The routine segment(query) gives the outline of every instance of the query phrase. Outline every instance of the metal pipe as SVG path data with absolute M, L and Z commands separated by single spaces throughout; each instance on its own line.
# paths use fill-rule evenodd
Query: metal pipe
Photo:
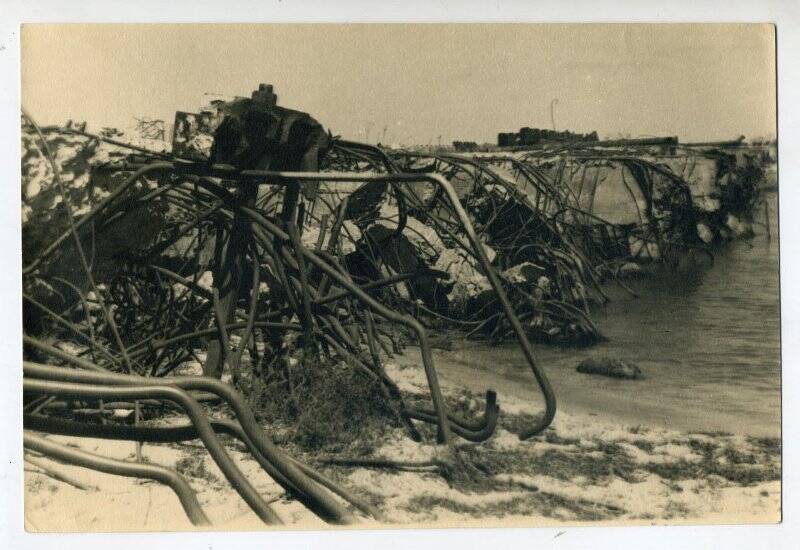
M 484 411 L 481 419 L 477 421 L 473 422 L 466 421 L 454 415 L 447 416 L 453 424 L 461 427 L 469 431 L 481 431 L 491 424 L 496 422 L 496 418 L 492 418 L 499 410 L 499 406 L 497 403 L 497 393 L 492 389 L 486 391 Z M 420 408 L 412 408 L 409 412 L 418 413 L 430 416 L 434 414 L 432 410 Z
M 256 170 L 241 170 L 225 165 L 208 165 L 189 162 L 175 161 L 173 165 L 175 171 L 238 180 L 236 185 L 249 184 L 289 185 L 301 181 L 353 182 L 360 181 L 380 181 L 404 183 L 428 182 L 442 189 L 450 201 L 473 249 L 475 256 L 479 261 L 516 336 L 523 353 L 533 373 L 545 401 L 544 415 L 533 425 L 519 435 L 520 439 L 527 439 L 541 432 L 550 425 L 555 415 L 557 405 L 555 395 L 544 371 L 537 363 L 533 348 L 503 288 L 499 278 L 492 266 L 466 212 L 463 207 L 453 186 L 439 174 L 419 174 L 415 173 L 377 174 L 334 172 L 291 172 Z M 423 360 L 429 380 L 439 389 L 434 370 L 432 380 L 429 374 L 433 365 L 429 350 L 425 352 L 427 340 L 424 329 L 415 319 L 393 319 L 407 325 L 419 335 Z M 288 234 L 264 218 L 256 211 L 241 206 L 242 211 L 248 211 L 267 224 L 261 225 L 286 241 L 290 240 Z M 389 311 L 349 282 L 336 281 L 372 306 L 376 305 L 384 311 Z M 440 423 L 440 440 L 447 441 L 447 423 L 443 407 L 434 403 Z M 303 249 L 308 260 L 330 275 L 335 272 L 313 253 Z
M 373 298 L 315 254 L 303 247 L 299 247 L 298 252 L 328 276 L 332 280 L 357 296 L 366 305 L 382 316 L 396 323 L 406 326 L 417 334 L 424 368 L 438 419 L 438 440 L 442 443 L 449 443 L 450 439 L 445 406 L 441 392 L 426 331 L 417 320 L 389 309 Z M 288 241 L 288 235 L 257 212 L 243 207 L 242 211 L 250 215 L 252 220 L 277 237 Z
M 23 414 L 23 428 L 53 434 L 116 440 L 131 440 L 154 443 L 174 443 L 198 439 L 198 431 L 192 424 L 180 426 L 163 427 L 97 424 L 29 414 Z M 228 419 L 211 419 L 211 425 L 215 432 L 236 438 L 247 447 L 265 471 L 285 488 L 291 494 L 299 494 L 298 489 L 287 479 L 282 476 L 275 468 L 255 447 L 238 424 Z M 307 475 L 369 516 L 380 519 L 380 515 L 373 507 L 346 491 L 337 484 L 312 468 L 298 461 L 289 455 L 284 455 Z
M 497 275 L 490 263 L 467 214 L 460 202 L 456 191 L 448 181 L 438 174 L 407 174 L 375 175 L 356 173 L 275 172 L 252 170 L 246 170 L 239 173 L 242 178 L 263 178 L 274 184 L 293 180 L 322 181 L 381 181 L 414 182 L 425 181 L 440 187 L 447 195 L 463 227 L 475 254 L 486 274 L 492 287 L 517 338 L 518 342 L 539 386 L 545 401 L 545 410 L 543 416 L 531 427 L 519 434 L 520 439 L 525 440 L 541 432 L 550 425 L 555 415 L 557 405 L 555 395 L 546 375 L 535 359 L 534 351 L 520 322 L 516 315 Z M 334 273 L 329 267 L 312 253 L 304 249 L 303 254 L 320 269 Z M 419 330 L 415 330 L 427 342 L 424 330 L 419 324 Z M 441 418 L 442 424 L 447 423 Z M 273 224 L 268 224 L 277 229 Z M 347 289 L 355 292 L 352 288 Z
M 252 411 L 236 390 L 219 380 L 207 377 L 175 376 L 165 380 L 113 373 L 100 374 L 96 372 L 82 371 L 27 362 L 23 362 L 23 371 L 26 376 L 81 383 L 104 384 L 119 386 L 137 385 L 142 386 L 162 386 L 166 384 L 185 390 L 200 390 L 218 395 L 231 407 L 245 432 L 258 450 L 288 479 L 299 489 L 304 497 L 303 504 L 311 509 L 316 508 L 322 511 L 322 519 L 339 524 L 350 524 L 354 522 L 352 515 L 333 500 L 292 463 L 285 459 L 282 453 L 262 430 Z M 88 362 L 79 358 L 69 359 L 66 353 L 65 360 L 81 365 Z
M 261 520 L 268 524 L 283 524 L 282 520 L 275 514 L 231 459 L 226 450 L 219 440 L 199 404 L 182 389 L 165 385 L 160 380 L 156 381 L 158 385 L 153 384 L 118 387 L 112 387 L 95 384 L 86 384 L 27 378 L 23 380 L 23 391 L 60 396 L 127 399 L 139 399 L 156 398 L 169 400 L 182 407 L 191 419 L 210 454 L 222 471 L 226 478 Z M 25 371 L 31 366 L 27 363 L 23 363 Z M 55 371 L 68 371 L 55 367 Z M 73 371 L 82 374 L 91 374 L 87 372 Z
M 38 435 L 23 431 L 23 444 L 25 448 L 68 463 L 115 475 L 153 480 L 169 486 L 175 493 L 192 524 L 198 526 L 205 526 L 212 524 L 202 509 L 191 487 L 177 472 L 171 469 L 157 465 L 142 463 L 130 463 L 111 459 L 62 445 Z

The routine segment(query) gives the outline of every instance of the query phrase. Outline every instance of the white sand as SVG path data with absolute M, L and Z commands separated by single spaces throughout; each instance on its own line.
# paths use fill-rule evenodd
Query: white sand
M 538 412 L 530 404 L 510 396 L 500 395 L 501 423 L 491 440 L 480 445 L 457 442 L 482 457 L 514 457 L 510 467 L 489 459 L 497 486 L 476 491 L 457 483 L 451 485 L 435 471 L 401 471 L 331 466 L 324 470 L 351 488 L 358 488 L 372 495 L 389 521 L 397 526 L 538 525 L 623 522 L 644 524 L 776 522 L 780 519 L 781 485 L 774 477 L 780 466 L 780 453 L 742 435 L 698 434 L 620 425 L 608 418 L 559 411 L 552 428 L 542 435 L 522 443 L 508 428 L 509 415 Z M 186 530 L 192 527 L 171 490 L 158 484 L 92 472 L 86 469 L 57 464 L 56 468 L 101 490 L 85 491 L 37 473 L 26 472 L 26 519 L 30 529 L 42 531 L 139 531 Z M 177 445 L 144 445 L 144 456 L 152 462 L 172 467 L 184 457 L 200 457 L 206 473 L 204 477 L 186 476 L 215 528 L 252 530 L 265 528 L 227 482 L 201 445 L 194 443 Z M 384 438 L 370 456 L 420 462 L 448 455 L 445 449 L 430 442 L 419 444 L 412 441 L 398 428 Z M 403 390 L 427 395 L 424 373 L 412 347 L 407 355 L 387 364 L 387 371 Z M 232 447 L 230 454 L 266 500 L 283 496 L 281 488 L 266 476 L 255 461 Z M 134 443 L 51 436 L 56 440 L 114 458 L 133 460 Z M 324 524 L 298 503 L 281 498 L 272 505 L 289 528 L 318 528 Z M 447 396 L 476 402 L 451 381 L 441 381 Z M 730 471 L 752 473 L 761 481 L 749 484 Z M 362 528 L 378 525 L 362 518 Z

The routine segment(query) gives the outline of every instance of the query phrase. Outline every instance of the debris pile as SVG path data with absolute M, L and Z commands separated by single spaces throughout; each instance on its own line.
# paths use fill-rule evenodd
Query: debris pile
M 110 129 L 97 136 L 80 127 L 42 128 L 23 115 L 23 248 L 25 447 L 31 451 L 106 472 L 159 480 L 173 487 L 193 524 L 209 522 L 178 472 L 148 464 L 121 462 L 80 452 L 34 435 L 38 432 L 149 442 L 201 440 L 232 486 L 266 524 L 281 521 L 227 455 L 218 433 L 237 438 L 276 482 L 326 522 L 345 523 L 380 515 L 358 497 L 277 447 L 264 426 L 291 425 L 288 437 L 313 448 L 335 432 L 357 431 L 383 423 L 402 427 L 418 442 L 432 423 L 437 441 L 446 444 L 448 469 L 460 464 L 453 437 L 481 443 L 495 433 L 499 412 L 496 393 L 488 389 L 482 413 L 471 419 L 455 415 L 440 391 L 428 329 L 448 326 L 491 341 L 515 337 L 544 397 L 545 410 L 518 434 L 524 440 L 548 428 L 555 414 L 555 397 L 529 341 L 586 346 L 603 338 L 591 319 L 590 306 L 608 301 L 601 285 L 642 265 L 673 262 L 688 252 L 710 253 L 712 245 L 748 232 L 759 199 L 760 159 L 706 147 L 677 158 L 651 150 L 634 152 L 590 146 L 507 154 L 454 153 L 389 150 L 335 137 L 307 113 L 281 107 L 271 86 L 262 85 L 248 98 L 219 99 L 199 114 L 177 112 L 171 154 L 129 145 Z M 410 400 L 387 373 L 382 362 L 409 341 L 418 344 L 429 395 Z M 191 423 L 169 429 L 144 423 L 169 408 L 187 416 Z M 208 403 L 220 405 L 229 418 L 211 418 Z
M 452 447 L 453 435 L 480 442 L 494 433 L 498 412 L 494 392 L 488 391 L 484 415 L 471 421 L 448 411 L 440 390 L 426 329 L 384 294 L 392 286 L 419 276 L 442 275 L 434 270 L 397 263 L 395 275 L 370 277 L 370 269 L 386 275 L 364 250 L 377 245 L 387 254 L 380 259 L 390 265 L 392 248 L 400 258 L 409 206 L 404 188 L 417 182 L 437 186 L 451 204 L 455 217 L 447 222 L 481 267 L 524 351 L 546 400 L 546 411 L 519 435 L 526 439 L 548 427 L 555 413 L 555 399 L 506 293 L 452 185 L 438 175 L 398 173 L 388 159 L 384 173 L 370 173 L 352 166 L 353 159 L 381 156 L 375 149 L 341 141 L 328 162 L 346 164 L 351 172 L 318 172 L 333 146 L 333 139 L 307 114 L 278 107 L 271 87 L 263 86 L 249 98 L 235 101 L 216 128 L 208 158 L 195 161 L 162 154 L 104 156 L 98 142 L 115 143 L 80 130 L 63 132 L 84 137 L 71 142 L 76 155 L 51 146 L 47 135 L 25 115 L 26 144 L 40 153 L 28 159 L 24 182 L 27 197 L 42 200 L 43 215 L 66 220 L 47 229 L 57 235 L 37 236 L 38 210 L 31 209 L 25 224 L 30 233 L 24 254 L 25 318 L 24 406 L 27 450 L 115 474 L 158 479 L 174 488 L 194 524 L 208 522 L 177 473 L 148 465 L 120 463 L 44 441 L 32 431 L 146 441 L 201 440 L 230 483 L 263 521 L 272 524 L 280 521 L 226 453 L 216 433 L 236 436 L 277 483 L 327 522 L 351 523 L 357 518 L 348 506 L 367 516 L 376 514 L 339 486 L 277 449 L 263 429 L 242 391 L 252 397 L 258 388 L 282 388 L 291 415 L 300 420 L 308 403 L 299 396 L 313 392 L 321 376 L 341 385 L 371 385 L 385 410 L 385 421 L 404 426 L 415 441 L 422 437 L 414 422 L 436 424 L 438 441 Z M 411 407 L 381 365 L 381 351 L 390 355 L 398 344 L 398 328 L 418 342 L 433 407 Z M 141 426 L 142 408 L 163 406 L 166 401 L 189 417 L 191 423 L 175 429 Z M 369 221 L 390 189 L 396 198 L 398 223 L 382 235 Z M 326 202 L 322 181 L 335 188 L 337 181 L 363 183 L 337 205 Z M 211 420 L 200 402 L 221 402 L 233 413 L 230 421 Z M 107 410 L 133 409 L 133 424 L 104 424 Z M 175 376 L 192 357 L 202 362 L 204 376 Z M 342 231 L 347 221 L 360 228 L 347 255 Z M 32 183 L 49 175 L 54 183 L 34 194 Z M 302 235 L 310 225 L 316 225 L 313 245 Z M 69 184 L 78 177 L 83 184 L 72 189 Z M 42 177 L 44 160 L 51 171 Z M 230 375 L 230 384 L 218 380 Z

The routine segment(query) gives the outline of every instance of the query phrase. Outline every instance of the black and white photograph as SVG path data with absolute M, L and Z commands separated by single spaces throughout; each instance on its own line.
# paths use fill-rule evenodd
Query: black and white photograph
M 376 23 L 264 24 L 56 23 L 23 23 L 20 28 L 21 365 L 21 416 L 24 528 L 28 533 L 67 533 L 775 524 L 783 518 L 782 390 L 776 40 L 780 31 L 773 23 Z

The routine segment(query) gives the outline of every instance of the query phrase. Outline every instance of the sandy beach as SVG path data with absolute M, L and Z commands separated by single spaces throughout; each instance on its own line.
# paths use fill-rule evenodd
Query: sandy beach
M 612 416 L 560 409 L 552 426 L 541 435 L 523 442 L 514 434 L 530 422 L 535 404 L 502 390 L 498 393 L 501 415 L 497 431 L 487 442 L 476 444 L 458 440 L 451 450 L 433 444 L 433 427 L 421 425 L 425 443 L 414 443 L 401 428 L 389 428 L 373 439 L 350 446 L 349 455 L 307 454 L 292 444 L 283 446 L 296 457 L 314 466 L 374 506 L 383 515 L 381 522 L 361 516 L 360 528 L 391 527 L 530 526 L 624 523 L 628 524 L 773 523 L 781 520 L 780 439 L 719 432 L 692 433 L 624 422 Z M 81 489 L 38 472 L 36 467 L 26 463 L 25 482 L 26 529 L 33 532 L 193 530 L 175 495 L 167 487 L 65 465 L 50 464 L 88 488 Z M 216 530 L 260 530 L 266 528 L 233 490 L 199 442 L 143 445 L 144 460 L 178 469 L 191 485 Z M 227 445 L 233 458 L 290 529 L 316 529 L 325 525 L 300 504 L 289 498 L 239 446 Z M 418 363 L 417 348 L 412 347 L 386 362 L 387 372 L 413 401 L 427 396 L 424 374 Z M 417 467 L 409 469 L 370 468 L 322 464 L 326 458 L 373 458 L 412 462 L 460 461 L 457 475 L 440 467 Z M 134 460 L 134 443 L 48 436 L 67 444 L 114 458 Z M 444 366 L 442 384 L 448 402 L 457 409 L 480 412 L 482 399 L 458 383 Z M 153 421 L 157 424 L 179 424 L 182 419 L 169 417 Z

